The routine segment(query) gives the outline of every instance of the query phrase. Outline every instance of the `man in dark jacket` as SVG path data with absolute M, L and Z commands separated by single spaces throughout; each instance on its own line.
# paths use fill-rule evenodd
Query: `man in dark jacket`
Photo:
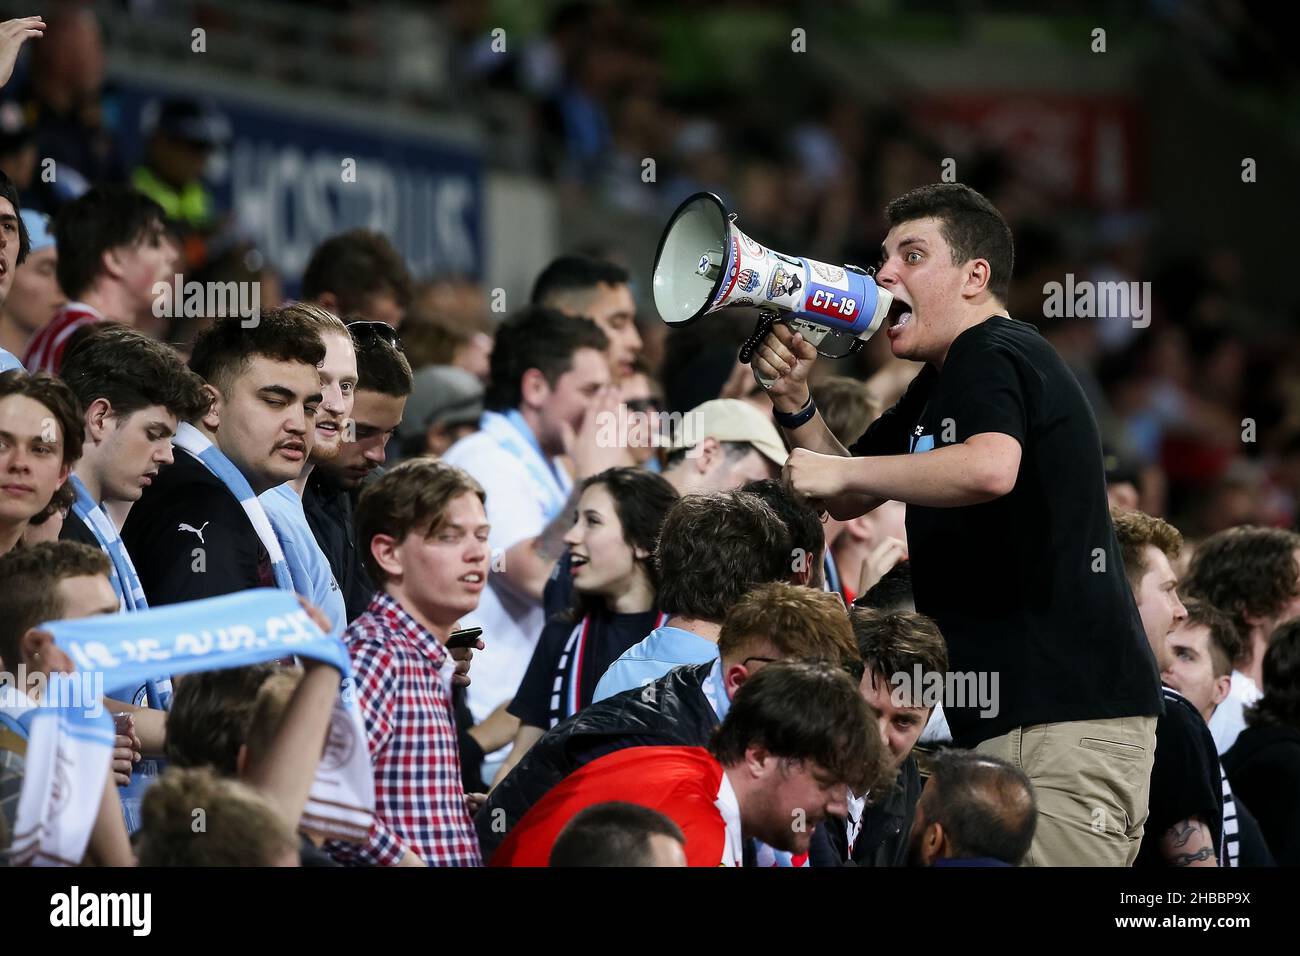
M 484 859 L 489 859 L 509 831 L 546 792 L 575 770 L 597 758 L 630 746 L 706 746 L 728 711 L 732 697 L 747 678 L 768 663 L 789 658 L 819 659 L 839 663 L 857 679 L 861 677 L 861 662 L 844 606 L 834 594 L 774 581 L 757 587 L 740 599 L 728 613 L 719 635 L 719 657 L 710 663 L 680 666 L 654 682 L 602 700 L 552 728 L 538 741 L 492 793 L 475 818 Z
M 887 613 L 863 607 L 854 607 L 849 615 L 864 668 L 861 691 L 875 711 L 896 778 L 888 789 L 878 794 L 849 797 L 849 815 L 846 819 L 829 818 L 813 836 L 809 859 L 814 867 L 851 865 L 875 867 L 906 866 L 908 836 L 923 785 L 912 750 L 926 726 L 937 699 L 925 693 L 926 687 L 944 687 L 948 668 L 947 646 L 934 621 L 922 615 L 904 611 Z
M 358 378 L 351 425 L 345 433 L 343 447 L 336 460 L 318 465 L 308 482 L 303 498 L 304 513 L 320 548 L 324 552 L 345 599 L 347 618 L 350 622 L 366 609 L 375 591 L 356 548 L 355 529 L 352 516 L 355 499 L 363 483 L 384 461 L 386 444 L 396 430 L 414 384 L 411 369 L 391 328 L 381 323 L 353 322 L 348 326 L 356 348 Z

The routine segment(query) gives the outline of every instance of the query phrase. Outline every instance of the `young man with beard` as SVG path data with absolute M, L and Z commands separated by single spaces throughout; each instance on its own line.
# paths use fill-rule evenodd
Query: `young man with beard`
M 366 610 L 375 590 L 357 547 L 354 513 L 356 499 L 364 482 L 384 463 L 386 446 L 400 424 L 413 385 L 412 372 L 393 329 L 382 322 L 360 321 L 346 326 L 354 345 L 357 377 L 351 414 L 353 429 L 345 429 L 338 454 L 331 459 L 318 461 L 308 478 L 302 497 L 305 518 L 343 593 L 346 618 L 349 623 Z
M 135 190 L 124 186 L 96 186 L 61 209 L 54 224 L 58 251 L 57 275 L 59 284 L 70 300 L 52 321 L 33 336 L 23 359 L 29 371 L 59 372 L 68 338 L 83 325 L 109 320 L 131 327 L 144 326 L 153 321 L 154 287 L 157 282 L 171 282 L 176 261 L 176 248 L 164 231 L 162 207 Z
M 1009 867 L 1019 866 L 1029 850 L 1039 818 L 1034 788 L 1023 771 L 1000 759 L 963 750 L 945 749 L 932 756 L 932 770 L 918 804 L 909 839 L 908 866 Z
M 820 661 L 777 661 L 762 668 L 741 686 L 707 750 L 699 747 L 630 747 L 600 758 L 568 776 L 527 812 L 492 857 L 492 866 L 544 866 L 559 834 L 572 817 L 589 806 L 610 801 L 633 801 L 668 816 L 685 834 L 688 866 L 742 866 L 744 841 L 754 838 L 777 850 L 797 855 L 807 853 L 811 834 L 830 816 L 843 816 L 848 788 L 863 792 L 872 786 L 880 765 L 882 744 L 872 725 L 871 712 L 853 680 L 834 664 Z
M 290 570 L 258 495 L 300 475 L 314 444 L 314 424 L 322 398 L 319 369 L 327 351 L 318 333 L 290 309 L 264 311 L 256 325 L 246 326 L 237 318 L 219 319 L 196 340 L 189 367 L 203 379 L 213 400 L 208 410 L 192 422 L 180 423 L 174 443 L 174 463 L 162 469 L 131 510 L 121 534 L 151 607 L 261 587 L 294 588 Z
M 301 302 L 285 309 L 316 332 L 325 346 L 325 357 L 318 369 L 322 399 L 314 424 L 314 433 L 310 454 L 300 474 L 292 480 L 263 492 L 259 497 L 284 551 L 295 589 L 323 611 L 329 619 L 332 633 L 341 635 L 348 622 L 343 594 L 306 518 L 302 496 L 312 472 L 317 465 L 336 460 L 349 430 L 358 376 L 356 354 L 351 337 L 342 321 L 322 308 Z
M 888 499 L 903 502 L 916 609 L 934 620 L 948 642 L 952 668 L 963 673 L 999 673 L 1001 705 L 996 716 L 981 717 L 978 707 L 944 708 L 955 742 L 1023 765 L 1036 787 L 1042 815 L 1028 859 L 1030 865 L 1130 865 L 1141 837 L 1149 767 L 1154 755 L 1155 717 L 1162 709 L 1159 682 L 1130 593 L 1121 575 L 1092 570 L 1103 559 L 1112 570 L 1122 565 L 1108 511 L 1100 440 L 1089 404 L 1071 371 L 1032 325 L 1009 318 L 1006 307 L 1014 256 L 1011 230 L 989 200 L 962 184 L 933 184 L 891 201 L 877 282 L 894 296 L 888 335 L 894 356 L 927 363 L 902 396 L 847 450 L 826 427 L 809 395 L 808 379 L 817 351 L 787 326 L 776 325 L 755 353 L 753 368 L 768 380 L 776 417 L 794 446 L 784 476 L 798 492 L 822 502 L 841 521 L 864 514 Z M 1126 826 L 1097 834 L 1091 825 L 1098 806 Z

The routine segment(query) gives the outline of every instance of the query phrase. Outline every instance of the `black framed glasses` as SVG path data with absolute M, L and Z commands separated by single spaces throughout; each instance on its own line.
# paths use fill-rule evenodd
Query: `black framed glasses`
M 399 351 L 403 351 L 400 339 L 395 329 L 387 323 L 379 321 L 367 320 L 349 322 L 346 327 L 351 335 L 357 348 L 363 348 L 372 346 L 378 341 L 384 341 Z
M 759 656 L 752 656 L 745 659 L 741 662 L 741 666 L 747 666 L 750 661 L 756 661 L 764 663 L 774 663 L 779 661 L 781 659 Z

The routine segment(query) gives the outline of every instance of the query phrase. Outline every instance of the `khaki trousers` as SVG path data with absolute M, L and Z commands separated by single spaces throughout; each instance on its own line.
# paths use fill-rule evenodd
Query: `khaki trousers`
M 1033 844 L 1023 864 L 1029 866 L 1132 866 L 1139 849 L 1148 812 L 1148 800 L 1155 745 L 1155 716 L 1051 723 L 1021 727 L 978 744 L 975 751 L 1004 759 L 1021 769 L 1034 784 L 1039 813 Z

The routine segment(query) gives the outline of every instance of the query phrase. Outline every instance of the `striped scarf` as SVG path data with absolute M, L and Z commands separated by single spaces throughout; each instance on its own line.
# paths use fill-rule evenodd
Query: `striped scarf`
M 76 497 L 71 510 L 87 527 L 95 537 L 101 550 L 111 559 L 110 579 L 123 611 L 144 610 L 148 606 L 140 580 L 116 527 L 91 496 L 82 481 L 74 473 L 69 479 L 75 491 Z

